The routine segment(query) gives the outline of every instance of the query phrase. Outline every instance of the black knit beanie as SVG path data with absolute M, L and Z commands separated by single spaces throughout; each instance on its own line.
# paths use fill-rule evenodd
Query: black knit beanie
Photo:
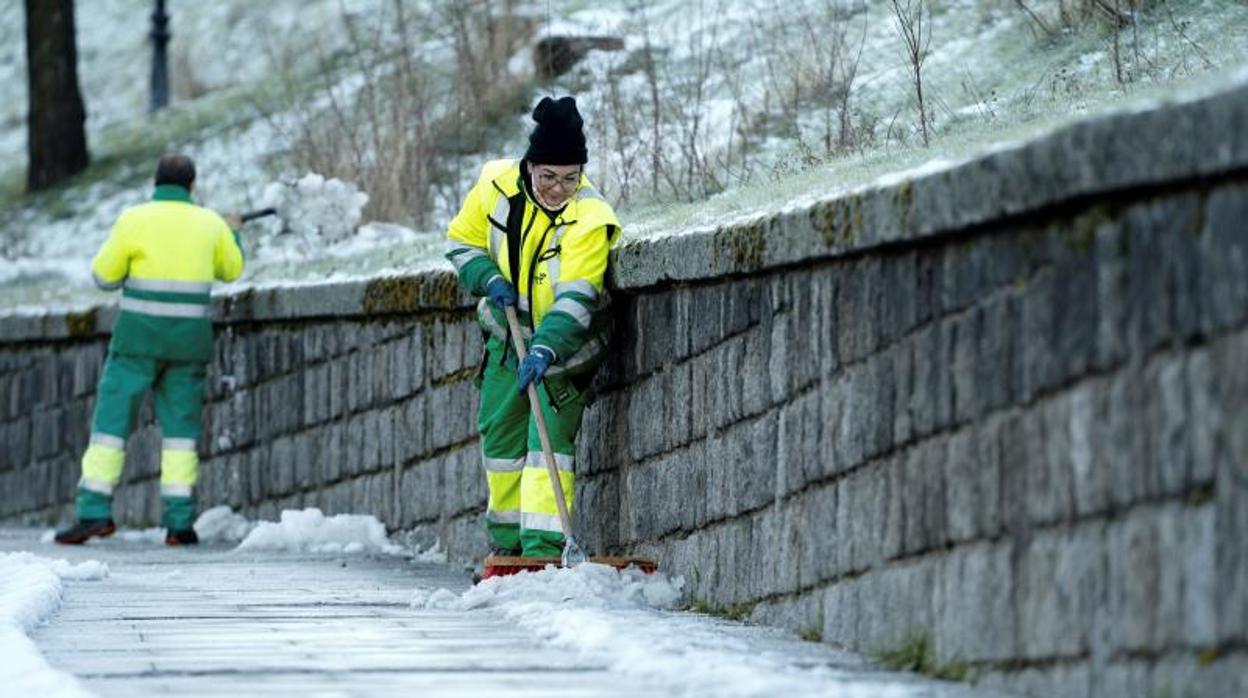
M 571 95 L 555 100 L 545 97 L 539 102 L 531 115 L 537 124 L 529 137 L 530 144 L 524 159 L 534 164 L 563 165 L 585 164 L 588 159 L 582 119 L 577 109 L 575 99 Z

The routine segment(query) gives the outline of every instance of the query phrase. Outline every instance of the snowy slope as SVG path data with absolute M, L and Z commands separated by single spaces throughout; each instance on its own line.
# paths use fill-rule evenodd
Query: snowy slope
M 258 3 L 245 0 L 215 0 L 211 2 L 171 2 L 166 5 L 171 18 L 170 71 L 175 101 L 266 79 L 270 70 L 270 55 L 289 62 L 312 57 L 314 47 L 330 48 L 343 42 L 340 5 L 349 13 L 370 11 L 375 2 L 368 0 L 272 0 Z M 87 106 L 90 141 L 97 144 L 110 128 L 147 116 L 152 0 L 80 0 L 75 5 L 80 86 Z M 24 157 L 26 104 L 24 17 L 21 2 L 0 3 L 0 133 L 0 159 Z
M 1129 101 L 1166 95 L 1188 84 L 1216 82 L 1248 58 L 1248 6 L 1223 0 L 1171 0 L 1162 12 L 1144 16 L 1128 38 L 1132 65 L 1150 68 L 1125 85 L 1115 83 L 1106 34 L 1088 29 L 1040 42 L 1027 18 L 1006 0 L 934 0 L 931 52 L 925 67 L 926 94 L 936 136 L 930 149 L 917 144 L 917 124 L 907 66 L 887 1 L 795 0 L 780 14 L 771 0 L 658 0 L 640 5 L 606 6 L 552 1 L 549 23 L 543 2 L 520 5 L 541 18 L 536 33 L 622 36 L 627 50 L 595 53 L 543 91 L 575 94 L 586 116 L 591 155 L 589 174 L 610 199 L 628 197 L 621 209 L 630 236 L 661 234 L 785 207 L 795 198 L 823 195 L 930 161 L 963 157 L 995 142 L 1025 138 L 1058 124 Z M 271 109 L 258 98 L 277 65 L 305 70 L 344 43 L 347 18 L 378 20 L 390 4 L 381 0 L 278 0 L 262 3 L 227 0 L 214 3 L 174 3 L 174 79 L 192 77 L 196 94 L 150 124 L 167 146 L 184 150 L 200 161 L 199 201 L 224 211 L 263 206 L 274 179 L 304 174 L 281 171 L 280 158 L 290 146 L 291 123 L 305 114 Z M 78 306 L 111 301 L 90 286 L 87 262 L 121 209 L 145 199 L 150 157 L 131 156 L 98 178 L 89 178 L 61 193 L 15 201 L 0 215 L 0 299 L 4 306 Z M 281 225 L 270 219 L 246 229 L 249 266 L 242 284 L 260 286 L 408 271 L 440 264 L 440 226 L 454 213 L 455 201 L 437 203 L 428 232 L 391 225 L 364 225 L 355 236 L 278 235 Z M 145 127 L 147 0 L 94 0 L 78 3 L 81 78 L 88 105 L 92 143 L 98 152 L 135 153 L 131 143 Z M 850 102 L 861 140 L 851 154 L 822 153 L 829 111 L 806 89 L 793 123 L 786 122 L 777 105 L 785 95 L 779 60 L 796 75 L 812 71 L 813 40 L 802 39 L 805 24 L 838 21 L 861 54 Z M 681 152 L 692 148 L 709 161 L 749 156 L 718 176 L 727 190 L 689 202 L 671 191 L 650 192 L 646 129 L 622 138 L 621 113 L 645 122 L 650 108 L 648 79 L 638 59 L 647 44 L 654 46 L 666 86 L 660 102 L 670 121 L 660 129 L 674 173 L 688 165 Z M 0 122 L 0 151 L 8 155 L 10 188 L 22 152 L 24 97 L 20 8 L 0 7 Z M 525 113 L 514 115 L 505 151 L 457 156 L 451 169 L 469 180 L 481 159 L 522 152 L 530 123 Z M 527 49 L 510 63 L 519 77 L 532 71 Z M 358 86 L 361 75 L 335 76 Z M 783 46 L 764 43 L 779 35 Z

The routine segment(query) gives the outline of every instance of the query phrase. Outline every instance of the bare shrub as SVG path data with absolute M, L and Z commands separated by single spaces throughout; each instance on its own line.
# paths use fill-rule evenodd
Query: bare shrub
M 813 59 L 808 70 L 812 100 L 817 104 L 822 114 L 823 127 L 822 142 L 825 155 L 845 154 L 859 139 L 854 131 L 851 108 L 851 100 L 866 37 L 867 24 L 863 21 L 862 30 L 855 47 L 849 34 L 851 15 L 832 0 L 823 0 L 819 13 L 800 15 L 800 23 Z
M 639 169 L 646 150 L 641 131 L 642 125 L 636 115 L 641 107 L 635 98 L 630 100 L 622 86 L 624 62 L 620 61 L 610 70 L 607 85 L 605 116 L 601 114 L 591 122 L 599 129 L 600 139 L 607 144 L 616 162 L 611 169 L 616 187 L 613 193 L 619 202 L 627 202 L 632 198 L 636 187 L 642 186 L 644 175 Z M 600 188 L 610 188 L 607 180 L 599 176 L 598 180 Z
M 690 32 L 686 63 L 677 66 L 664 59 L 663 51 L 653 42 L 649 17 L 650 5 L 644 0 L 629 8 L 641 33 L 642 46 L 637 54 L 618 61 L 606 76 L 606 114 L 596 113 L 590 117 L 608 127 L 604 137 L 616 160 L 610 174 L 618 189 L 612 193 L 619 202 L 627 202 L 644 188 L 652 199 L 695 200 L 721 190 L 723 185 L 716 161 L 705 146 L 707 135 L 707 94 L 718 74 L 719 40 L 714 30 Z M 725 0 L 717 0 L 712 10 L 699 3 L 699 17 L 722 10 Z M 631 82 L 634 89 L 627 89 L 625 82 Z
M 1187 25 L 1175 18 L 1171 4 L 1166 0 L 1013 0 L 1013 4 L 1026 15 L 1038 34 L 1046 40 L 1052 40 L 1064 33 L 1085 30 L 1103 32 L 1114 80 L 1120 86 L 1145 78 L 1172 78 L 1176 72 L 1192 72 L 1189 60 L 1193 55 L 1206 69 L 1214 66 L 1207 53 L 1187 32 Z M 1162 59 L 1158 31 L 1161 26 L 1168 27 L 1186 48 L 1174 65 L 1165 65 Z M 1152 23 L 1153 36 L 1142 36 L 1143 19 L 1151 15 L 1158 20 Z M 1164 10 L 1165 18 L 1159 17 Z
M 194 65 L 187 42 L 173 42 L 171 49 L 170 81 L 174 97 L 180 101 L 187 101 L 196 99 L 210 92 L 210 88 L 202 82 L 196 74 Z
M 902 39 L 911 70 L 912 80 L 916 96 L 920 128 L 924 147 L 929 146 L 929 120 L 924 100 L 922 70 L 929 51 L 931 40 L 931 30 L 929 25 L 925 25 L 925 19 L 930 21 L 930 10 L 925 0 L 891 0 L 897 29 Z
M 453 169 L 457 154 L 483 150 L 497 121 L 514 113 L 519 102 L 527 102 L 528 83 L 507 73 L 507 59 L 527 38 L 532 26 L 510 14 L 512 3 L 448 3 L 432 13 L 416 13 L 407 0 L 391 0 L 386 10 L 366 17 L 342 12 L 348 39 L 346 51 L 336 55 L 320 54 L 311 96 L 292 70 L 281 73 L 287 95 L 286 106 L 303 113 L 291 121 L 272 120 L 278 128 L 291 131 L 290 167 L 354 182 L 371 196 L 364 215 L 367 219 L 399 222 L 421 228 L 433 223 L 433 200 L 457 200 L 461 195 L 461 173 Z
M 650 199 L 698 200 L 734 184 L 746 183 L 758 174 L 800 169 L 852 151 L 874 138 L 875 117 L 859 115 L 852 102 L 867 27 L 854 24 L 865 5 L 848 6 L 838 0 L 816 0 L 791 4 L 772 0 L 754 0 L 759 22 L 749 23 L 741 34 L 726 38 L 720 34 L 717 20 L 729 10 L 728 0 L 708 0 L 696 4 L 696 30 L 688 33 L 687 43 L 668 49 L 655 45 L 649 14 L 652 4 L 643 0 L 629 6 L 641 45 L 632 55 L 616 59 L 604 76 L 604 112 L 591 115 L 613 157 L 608 172 L 616 201 L 627 202 L 644 193 Z M 770 145 L 778 140 L 794 144 L 798 158 L 790 158 Z M 677 62 L 665 53 L 677 50 L 682 58 Z
M 1060 31 L 1078 29 L 1094 22 L 1120 29 L 1124 28 L 1130 24 L 1132 14 L 1163 0 L 1014 0 L 1014 5 L 1024 12 L 1044 36 L 1052 36 Z
M 718 34 L 712 29 L 708 35 L 705 25 L 700 30 L 689 34 L 688 54 L 690 58 L 688 69 L 667 76 L 671 92 L 675 99 L 668 102 L 680 165 L 679 169 L 668 174 L 666 178 L 673 192 L 688 199 L 703 198 L 723 189 L 723 185 L 710 162 L 702 142 L 705 132 L 707 90 L 716 69 L 716 51 L 718 47 Z M 718 15 L 723 9 L 723 0 L 719 0 L 711 11 Z
M 508 72 L 509 58 L 529 40 L 534 28 L 531 21 L 515 13 L 515 1 L 490 2 L 485 0 L 474 0 L 469 2 L 445 3 L 437 17 L 448 29 L 455 56 L 454 96 L 457 113 L 456 126 L 461 138 L 466 136 L 469 140 L 458 145 L 465 150 L 476 151 L 485 146 L 488 129 L 502 116 L 513 113 L 526 104 L 532 84 L 517 79 Z

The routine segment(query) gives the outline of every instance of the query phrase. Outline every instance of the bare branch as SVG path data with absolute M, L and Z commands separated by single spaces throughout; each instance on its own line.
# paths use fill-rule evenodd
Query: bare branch
M 920 126 L 924 145 L 930 145 L 928 118 L 924 101 L 922 73 L 923 64 L 927 57 L 931 39 L 930 28 L 924 28 L 925 16 L 931 17 L 926 0 L 891 0 L 894 12 L 895 23 L 903 41 L 911 67 L 913 82 L 918 105 Z

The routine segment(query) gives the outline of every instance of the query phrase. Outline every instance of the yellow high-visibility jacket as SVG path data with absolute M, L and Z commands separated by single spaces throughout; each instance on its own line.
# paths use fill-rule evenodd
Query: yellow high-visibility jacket
M 109 351 L 174 361 L 207 362 L 212 356 L 212 323 L 210 315 L 210 291 L 214 280 L 233 281 L 243 272 L 243 256 L 237 235 L 217 213 L 193 204 L 187 189 L 173 185 L 157 186 L 152 201 L 125 210 L 91 263 L 96 285 L 105 290 L 123 289 Z
M 609 336 L 608 299 L 604 283 L 611 248 L 619 240 L 620 226 L 614 211 L 584 175 L 569 202 L 554 218 L 531 198 L 523 183 L 520 161 L 500 160 L 488 162 L 447 232 L 452 245 L 447 257 L 456 265 L 461 285 L 471 293 L 484 296 L 487 284 L 499 275 L 514 285 L 519 295 L 519 315 L 530 345 L 549 348 L 557 358 L 548 375 L 592 369 L 604 353 Z M 478 319 L 485 330 L 506 341 L 507 333 L 504 314 L 483 298 L 478 307 Z

